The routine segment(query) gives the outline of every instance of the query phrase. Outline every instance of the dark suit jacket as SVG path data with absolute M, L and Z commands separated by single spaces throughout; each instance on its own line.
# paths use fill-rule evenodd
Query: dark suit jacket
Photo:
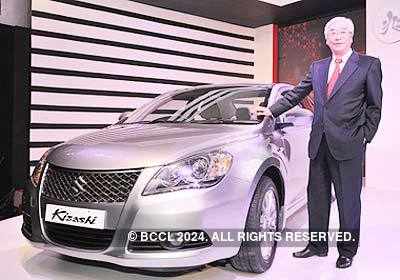
M 275 117 L 295 106 L 314 89 L 314 116 L 308 149 L 310 159 L 315 158 L 324 132 L 330 150 L 335 159 L 340 160 L 350 159 L 363 152 L 363 145 L 364 137 L 369 144 L 376 133 L 381 116 L 382 92 L 381 82 L 382 76 L 380 60 L 370 56 L 363 55 L 353 52 L 343 68 L 328 100 L 326 96 L 327 88 L 327 79 L 331 57 L 313 62 L 306 77 L 292 90 L 287 93 L 269 108 Z

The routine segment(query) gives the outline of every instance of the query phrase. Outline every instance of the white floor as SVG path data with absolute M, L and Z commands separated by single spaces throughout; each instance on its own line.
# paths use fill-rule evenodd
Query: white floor
M 237 272 L 230 265 L 224 266 L 208 266 L 201 271 L 196 271 L 173 277 L 166 277 L 162 275 L 149 275 L 139 271 L 125 272 L 109 268 L 80 264 L 62 259 L 60 256 L 49 254 L 33 248 L 28 244 L 20 233 L 21 217 L 14 218 L 0 222 L 0 279 L 97 279 L 159 279 L 163 278 L 176 279 L 216 279 L 220 280 L 241 279 L 295 279 L 308 280 L 319 279 L 323 280 L 360 279 L 399 279 L 400 271 L 400 241 L 396 238 L 400 238 L 400 202 L 400 190 L 383 190 L 376 188 L 368 188 L 363 191 L 361 238 L 359 250 L 352 267 L 345 270 L 335 269 L 335 263 L 337 256 L 336 248 L 330 248 L 329 256 L 325 258 L 296 259 L 291 256 L 292 252 L 301 248 L 278 248 L 274 263 L 269 271 L 259 275 Z M 307 215 L 305 209 L 289 221 L 288 226 L 292 228 L 306 227 Z M 331 210 L 331 228 L 337 228 L 338 222 L 336 202 Z

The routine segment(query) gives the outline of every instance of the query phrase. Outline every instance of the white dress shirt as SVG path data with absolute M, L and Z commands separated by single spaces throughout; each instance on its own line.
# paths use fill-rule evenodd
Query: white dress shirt
M 332 59 L 330 63 L 328 75 L 328 78 L 327 83 L 329 82 L 334 72 L 335 68 L 335 59 L 338 58 L 334 55 L 332 55 Z M 342 61 L 339 65 L 340 69 L 340 73 L 341 72 L 347 61 L 351 55 L 353 51 L 351 48 L 347 53 L 342 56 Z

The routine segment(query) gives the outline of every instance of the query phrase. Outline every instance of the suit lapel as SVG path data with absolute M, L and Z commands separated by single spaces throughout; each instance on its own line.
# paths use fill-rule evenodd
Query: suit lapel
M 359 55 L 355 52 L 353 51 L 352 55 L 350 56 L 336 82 L 333 89 L 331 94 L 327 102 L 333 98 L 333 97 L 343 85 L 350 76 L 356 71 L 359 66 L 358 67 Z

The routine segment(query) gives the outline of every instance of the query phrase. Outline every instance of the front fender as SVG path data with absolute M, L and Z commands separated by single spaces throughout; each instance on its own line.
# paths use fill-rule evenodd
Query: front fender
M 270 157 L 265 160 L 260 166 L 255 175 L 250 187 L 250 191 L 251 195 L 249 195 L 249 199 L 246 204 L 247 208 L 247 214 L 250 207 L 251 201 L 253 197 L 259 181 L 260 181 L 262 176 L 269 176 L 269 171 L 273 168 L 279 172 L 280 179 L 281 183 L 281 191 L 279 192 L 282 197 L 280 198 L 281 204 L 280 210 L 278 214 L 279 216 L 278 230 L 282 230 L 284 227 L 286 218 L 285 215 L 285 197 L 286 199 L 285 192 L 285 173 L 282 162 L 276 158 Z M 275 178 L 270 178 L 273 179 Z

